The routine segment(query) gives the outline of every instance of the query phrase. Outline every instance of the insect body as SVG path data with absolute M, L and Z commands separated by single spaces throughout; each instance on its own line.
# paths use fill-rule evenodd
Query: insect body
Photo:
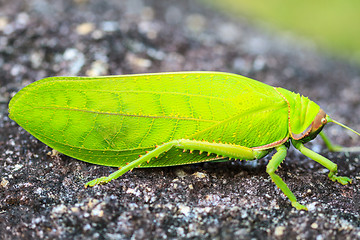
M 176 73 L 148 74 L 97 77 L 54 77 L 41 80 L 29 85 L 14 96 L 9 105 L 10 117 L 38 139 L 60 152 L 80 160 L 101 165 L 121 167 L 120 169 L 107 177 L 98 178 L 85 184 L 89 186 L 108 182 L 136 167 L 162 167 L 218 160 L 223 158 L 249 160 L 262 158 L 274 149 L 277 151 L 267 165 L 267 171 L 274 182 L 290 200 L 293 206 L 298 209 L 307 209 L 298 203 L 295 196 L 283 181 L 275 172 L 285 157 L 290 142 L 305 155 L 318 162 L 330 170 L 329 178 L 342 184 L 352 182 L 349 178 L 336 176 L 337 165 L 318 154 L 304 147 L 303 143 L 307 142 L 316 137 L 327 122 L 335 122 L 321 110 L 319 106 L 305 97 L 282 88 L 276 88 L 239 75 L 215 72 L 180 72 Z

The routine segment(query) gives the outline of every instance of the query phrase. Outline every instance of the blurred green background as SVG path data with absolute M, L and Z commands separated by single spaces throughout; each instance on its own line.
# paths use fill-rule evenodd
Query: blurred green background
M 204 0 L 213 6 L 233 15 L 237 15 L 251 19 L 259 19 L 271 24 L 281 30 L 289 30 L 314 41 L 321 49 L 341 56 L 349 60 L 354 60 L 360 65 L 360 0 L 302 0 L 298 1 L 292 0 L 268 0 L 264 1 L 256 0 Z

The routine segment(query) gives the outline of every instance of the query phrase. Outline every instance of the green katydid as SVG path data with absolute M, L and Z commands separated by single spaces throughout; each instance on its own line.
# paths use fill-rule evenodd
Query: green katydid
M 360 135 L 353 130 L 333 120 L 315 103 L 305 97 L 282 88 L 275 87 L 235 74 L 215 72 L 180 72 L 174 73 L 145 74 L 97 77 L 53 77 L 40 80 L 26 87 L 13 97 L 9 105 L 10 118 L 16 121 L 21 126 L 41 141 L 60 152 L 83 161 L 101 165 L 120 167 L 120 169 L 106 177 L 102 177 L 89 182 L 84 186 L 92 186 L 108 182 L 137 167 L 162 167 L 220 160 L 226 158 L 230 159 L 252 160 L 262 158 L 274 149 L 277 151 L 267 165 L 267 172 L 273 181 L 289 199 L 294 207 L 299 210 L 307 208 L 298 202 L 295 196 L 279 176 L 275 172 L 285 158 L 290 142 L 302 153 L 329 169 L 329 178 L 342 184 L 352 183 L 349 178 L 336 176 L 338 166 L 326 158 L 306 148 L 303 144 L 320 135 L 330 149 L 342 151 L 341 147 L 333 146 L 329 140 L 321 131 L 326 123 L 334 122 Z

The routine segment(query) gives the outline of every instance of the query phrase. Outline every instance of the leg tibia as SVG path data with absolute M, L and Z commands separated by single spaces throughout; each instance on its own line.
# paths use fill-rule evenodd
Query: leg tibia
M 310 158 L 319 163 L 325 167 L 330 171 L 328 176 L 332 181 L 336 181 L 344 185 L 351 183 L 351 179 L 347 177 L 336 176 L 337 170 L 337 165 L 326 158 L 318 154 L 307 148 L 300 142 L 294 140 L 292 142 L 295 147 L 296 148 L 302 153 L 306 156 Z
M 285 159 L 287 151 L 286 147 L 282 145 L 276 148 L 277 151 L 269 162 L 267 166 L 267 172 L 270 176 L 273 181 L 276 185 L 276 186 L 280 188 L 284 194 L 288 197 L 291 202 L 293 207 L 294 207 L 298 210 L 306 210 L 308 209 L 304 206 L 298 203 L 296 198 L 286 184 L 275 172 L 283 161 Z
M 119 170 L 111 174 L 107 177 L 103 177 L 95 179 L 85 184 L 85 189 L 88 185 L 89 186 L 91 187 L 99 184 L 103 184 L 108 182 L 119 177 L 130 170 L 141 165 L 142 164 L 147 161 L 150 161 L 152 157 L 153 158 L 158 156 L 162 153 L 167 151 L 173 147 L 177 142 L 178 141 L 172 141 L 170 142 L 162 144 L 164 145 L 159 146 L 153 150 L 148 152 L 144 155 L 143 156 L 139 156 L 139 158 L 124 166 L 119 168 Z
M 237 145 L 233 144 L 217 143 L 213 143 L 204 141 L 200 141 L 184 139 L 179 139 L 175 147 L 188 150 L 198 150 L 202 152 L 206 152 L 209 154 L 214 153 L 220 156 L 244 160 L 252 160 L 256 159 L 261 158 L 264 154 L 264 150 L 254 150 L 250 148 Z
M 260 151 L 262 150 L 253 150 L 250 148 L 229 144 L 215 143 L 211 143 L 203 141 L 190 140 L 186 139 L 181 139 L 179 140 L 174 140 L 163 144 L 159 146 L 153 150 L 148 152 L 144 155 L 126 165 L 122 167 L 117 171 L 111 174 L 107 177 L 102 177 L 89 182 L 85 184 L 85 187 L 90 186 L 94 186 L 98 184 L 106 183 L 110 181 L 119 177 L 128 171 L 136 167 L 140 166 L 144 163 L 151 160 L 152 158 L 157 157 L 161 154 L 169 150 L 174 147 L 186 150 L 197 150 L 209 153 L 214 153 L 225 157 L 241 159 L 247 160 L 251 160 L 259 158 L 267 154 L 268 150 Z

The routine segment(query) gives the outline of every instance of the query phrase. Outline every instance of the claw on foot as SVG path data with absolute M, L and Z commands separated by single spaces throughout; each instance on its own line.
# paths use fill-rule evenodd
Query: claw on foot
M 107 177 L 100 177 L 102 178 L 98 178 L 88 182 L 85 184 L 85 188 L 89 187 L 88 186 L 92 187 L 96 185 L 108 183 L 108 182 L 112 180 Z
M 335 182 L 337 181 L 338 182 L 343 185 L 347 185 L 349 183 L 351 184 L 352 183 L 352 179 L 351 179 L 347 177 L 337 176 L 334 175 L 330 177 L 331 180 Z
M 296 202 L 292 202 L 292 206 L 296 208 L 298 210 L 303 210 L 307 211 L 308 210 L 306 206 L 299 204 L 301 203 Z

